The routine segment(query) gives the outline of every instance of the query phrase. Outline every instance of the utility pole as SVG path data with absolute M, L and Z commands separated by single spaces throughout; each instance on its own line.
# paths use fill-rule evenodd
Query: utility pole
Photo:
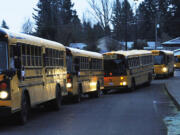
M 127 23 L 128 19 L 126 18 L 128 17 L 127 12 L 127 1 L 125 0 L 125 50 L 128 50 L 127 41 L 127 26 L 128 28 Z
M 137 47 L 137 32 L 138 28 L 137 19 L 137 4 L 138 0 L 134 0 L 135 4 L 135 39 L 134 44 L 135 50 Z
M 160 13 L 159 11 L 156 12 L 155 21 L 155 50 L 157 48 L 158 42 L 158 30 L 160 27 L 159 23 Z

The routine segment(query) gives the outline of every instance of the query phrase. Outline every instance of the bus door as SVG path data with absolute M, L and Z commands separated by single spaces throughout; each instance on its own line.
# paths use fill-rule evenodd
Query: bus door
M 167 64 L 168 69 L 169 67 L 169 72 L 173 72 L 174 64 L 174 62 L 173 55 L 166 55 L 167 59 L 166 57 L 167 60 L 166 62 Z
M 81 82 L 80 77 L 80 61 L 79 57 L 76 57 L 72 58 L 72 73 L 71 71 L 72 75 L 72 79 L 73 89 L 77 92 L 78 92 L 79 82 Z

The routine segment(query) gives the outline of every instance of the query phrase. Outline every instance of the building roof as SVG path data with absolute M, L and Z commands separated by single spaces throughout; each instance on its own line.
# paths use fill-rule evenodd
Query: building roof
M 83 48 L 87 46 L 87 44 L 83 43 L 70 43 L 69 47 L 80 49 L 85 49 Z
M 180 54 L 180 52 L 176 52 L 175 51 L 174 56 L 179 56 Z
M 147 41 L 148 48 L 149 47 L 153 47 L 151 48 L 155 47 L 156 42 L 154 41 Z
M 130 49 L 133 47 L 134 43 L 133 41 L 127 41 L 127 48 Z M 121 45 L 125 46 L 126 44 L 126 42 L 119 42 Z
M 178 50 L 174 50 L 174 56 L 180 55 L 180 49 L 176 49 Z
M 176 46 L 180 46 L 180 37 L 177 37 L 177 38 L 167 41 L 163 43 L 162 44 L 162 45 L 167 46 L 173 46 L 171 47 Z

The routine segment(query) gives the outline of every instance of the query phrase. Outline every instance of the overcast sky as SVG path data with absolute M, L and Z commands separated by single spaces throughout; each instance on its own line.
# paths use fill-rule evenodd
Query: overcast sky
M 24 23 L 26 19 L 31 18 L 32 21 L 32 13 L 34 13 L 33 7 L 35 9 L 38 2 L 38 0 L 1 0 L 0 15 L 0 26 L 3 19 L 7 22 L 7 24 L 10 28 L 12 30 L 19 32 L 21 32 L 21 28 L 23 23 Z M 75 4 L 74 7 L 77 11 L 80 18 L 81 20 L 84 12 L 85 17 L 87 14 L 88 16 L 88 10 L 89 4 L 88 6 L 87 0 L 73 0 L 71 1 Z M 135 0 L 128 0 L 131 2 L 132 6 L 134 6 L 133 1 Z M 143 1 L 141 0 L 140 0 L 138 1 Z

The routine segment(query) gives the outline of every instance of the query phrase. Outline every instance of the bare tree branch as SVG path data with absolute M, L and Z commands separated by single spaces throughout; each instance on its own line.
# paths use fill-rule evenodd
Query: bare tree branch
M 99 23 L 104 30 L 107 26 L 109 26 L 109 24 L 112 18 L 112 5 L 110 0 L 102 0 L 98 1 L 101 3 L 97 3 L 96 0 L 88 0 L 88 2 L 90 6 L 93 11 L 93 13 L 92 13 L 95 18 Z

